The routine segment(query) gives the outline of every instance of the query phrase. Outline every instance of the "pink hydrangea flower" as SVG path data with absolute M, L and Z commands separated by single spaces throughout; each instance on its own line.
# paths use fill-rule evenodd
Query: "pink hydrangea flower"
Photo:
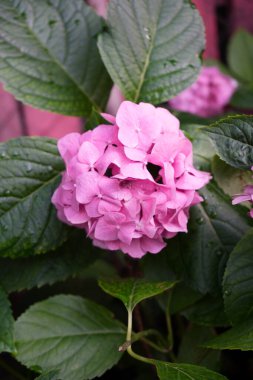
M 237 194 L 233 196 L 232 204 L 235 205 L 239 203 L 249 201 L 252 205 L 253 203 L 253 185 L 246 185 L 242 194 Z M 249 212 L 249 215 L 252 219 L 253 217 L 253 207 Z M 252 165 L 251 170 L 253 170 L 253 166 Z
M 58 211 L 58 217 L 65 222 L 85 230 L 96 246 L 111 250 L 121 250 L 125 253 L 135 258 L 140 258 L 148 252 L 157 253 L 165 246 L 164 239 L 173 237 L 179 232 L 187 232 L 187 225 L 190 207 L 202 201 L 202 197 L 196 191 L 209 182 L 210 174 L 193 168 L 192 145 L 179 128 L 179 120 L 168 111 L 145 103 L 135 104 L 129 101 L 123 101 L 115 117 L 107 114 L 103 115 L 112 125 L 100 125 L 92 131 L 81 134 L 75 133 L 69 134 L 59 140 L 58 147 L 61 155 L 66 165 L 66 170 L 62 178 L 62 182 L 54 194 L 52 200 Z
M 197 81 L 174 98 L 169 101 L 169 104 L 173 109 L 191 113 L 201 117 L 210 117 L 218 115 L 224 112 L 224 108 L 229 102 L 237 87 L 237 82 L 229 76 L 225 75 L 216 67 L 202 67 Z

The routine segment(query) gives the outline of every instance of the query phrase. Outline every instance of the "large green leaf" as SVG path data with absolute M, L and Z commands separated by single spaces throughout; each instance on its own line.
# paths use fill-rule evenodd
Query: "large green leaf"
M 253 116 L 230 116 L 224 119 L 222 119 L 205 130 L 211 139 L 215 147 L 220 158 L 230 165 L 236 168 L 249 169 L 253 166 Z
M 14 257 L 33 254 L 43 253 L 53 249 L 60 245 L 66 239 L 67 227 L 57 219 L 55 209 L 51 202 L 51 198 L 54 191 L 60 180 L 61 173 L 64 168 L 63 162 L 58 153 L 55 141 L 47 138 L 27 138 L 23 137 L 0 144 L 0 256 L 10 256 Z
M 205 347 L 216 349 L 242 350 L 243 351 L 253 350 L 253 320 L 247 321 L 236 326 L 227 331 L 219 336 L 205 343 Z
M 201 64 L 200 55 L 204 47 L 204 31 L 202 21 L 197 11 L 190 1 L 180 0 L 131 0 L 127 1 L 117 0 L 111 0 L 109 5 L 108 20 L 109 25 L 107 30 L 99 36 L 98 45 L 103 60 L 113 80 L 120 88 L 127 99 L 134 101 L 145 101 L 157 104 L 167 100 L 177 94 L 196 80 Z
M 111 84 L 110 80 L 101 60 L 96 44 L 96 36 L 102 29 L 103 24 L 101 20 L 83 0 L 42 0 L 38 1 L 22 0 L 0 0 L 0 80 L 4 82 L 7 90 L 11 92 L 19 99 L 36 107 L 68 115 L 90 115 L 92 104 L 105 105 Z
M 169 308 L 171 314 L 176 314 L 183 311 L 183 310 L 187 309 L 194 304 L 203 297 L 200 293 L 195 291 L 188 286 L 182 281 L 181 280 L 174 288 L 172 292 L 170 301 Z
M 252 172 L 238 169 L 236 169 L 227 164 L 223 161 L 216 155 L 212 161 L 212 173 L 214 178 L 216 182 L 223 191 L 230 196 L 242 193 L 244 186 L 252 182 Z
M 73 233 L 70 239 L 55 251 L 42 255 L 24 258 L 11 259 L 7 258 L 0 259 L 0 282 L 8 293 L 25 289 L 30 289 L 34 287 L 40 287 L 47 284 L 51 285 L 59 281 L 63 281 L 69 277 L 84 274 L 90 268 L 90 264 L 97 258 L 97 256 L 89 240 L 87 240 L 84 232 L 78 230 Z
M 228 59 L 229 67 L 238 78 L 243 82 L 249 83 L 253 84 L 253 69 L 252 65 L 253 57 L 253 35 L 252 35 L 246 31 L 241 29 L 236 32 L 231 39 L 228 48 Z
M 214 297 L 209 295 L 205 295 L 201 300 L 192 305 L 182 312 L 183 315 L 192 322 L 202 326 L 211 326 L 209 327 L 218 326 L 229 326 L 230 324 L 224 310 L 224 304 L 223 300 L 222 295 L 218 295 Z
M 179 242 L 179 250 L 183 264 L 185 280 L 192 288 L 202 293 L 218 293 L 220 288 L 228 255 L 249 228 L 251 224 L 244 207 L 240 206 L 232 206 L 231 199 L 224 194 L 214 183 L 210 183 L 201 191 L 201 195 L 204 197 L 205 201 L 192 208 L 189 226 L 189 234 L 181 234 L 176 238 Z
M 190 325 L 184 335 L 180 344 L 179 351 L 177 357 L 178 362 L 186 363 L 200 365 L 208 368 L 212 370 L 216 370 L 220 367 L 218 366 L 220 353 L 221 352 L 217 351 L 209 350 L 201 346 L 203 342 L 214 337 L 214 332 L 210 328 L 199 326 L 194 325 Z
M 13 331 L 14 321 L 9 301 L 6 294 L 2 288 L 1 286 L 0 289 L 0 352 L 5 351 L 10 352 L 14 351 Z
M 218 380 L 225 380 L 227 379 L 223 376 L 206 368 L 194 365 L 188 364 L 168 363 L 159 361 L 155 361 L 154 363 L 157 369 L 157 373 L 160 380 Z
M 90 301 L 77 296 L 59 295 L 33 305 L 17 320 L 15 327 L 15 338 L 17 350 L 17 359 L 30 368 L 40 368 L 44 371 L 51 370 L 59 370 L 59 378 L 62 380 L 78 380 L 91 379 L 102 374 L 108 369 L 117 363 L 121 356 L 118 348 L 125 338 L 125 332 L 123 327 L 118 321 L 114 320 L 112 314 L 106 309 Z
M 51 370 L 53 371 L 48 371 L 43 373 L 38 377 L 34 380 L 57 380 L 60 378 L 58 377 L 59 371 L 57 370 Z
M 125 280 L 99 281 L 99 285 L 104 291 L 112 296 L 121 300 L 124 304 L 128 311 L 132 311 L 137 304 L 143 300 L 159 294 L 173 287 L 176 282 L 153 282 L 153 283 L 140 280 L 136 279 L 127 279 Z
M 241 241 L 237 244 L 229 258 L 225 272 L 223 286 L 224 293 L 225 309 L 229 319 L 234 323 L 237 323 L 248 319 L 253 318 L 253 229 L 251 229 Z

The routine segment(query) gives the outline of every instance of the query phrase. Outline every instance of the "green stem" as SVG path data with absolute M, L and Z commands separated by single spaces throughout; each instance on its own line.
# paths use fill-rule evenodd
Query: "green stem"
M 16 371 L 1 358 L 0 359 L 0 367 L 1 367 L 6 371 L 12 375 L 17 379 L 21 380 L 25 380 L 27 379 Z
M 128 312 L 128 322 L 127 333 L 126 340 L 127 342 L 131 342 L 132 334 L 132 319 L 133 313 L 132 315 L 132 310 L 129 309 Z
M 158 331 L 154 329 L 148 329 L 150 330 L 145 330 L 138 333 L 134 334 L 134 337 L 132 339 L 132 343 L 137 342 L 135 341 L 141 340 L 158 351 L 164 353 L 168 353 L 168 349 L 166 347 L 166 342 Z M 150 335 L 157 336 L 158 340 L 159 339 L 163 346 L 161 346 L 150 340 L 145 337 Z
M 127 351 L 129 354 L 129 355 L 133 357 L 133 358 L 145 363 L 154 365 L 154 364 L 153 360 L 142 356 L 137 354 L 134 351 L 133 353 L 132 349 L 130 345 L 127 349 Z
M 133 351 L 131 347 L 132 339 L 132 319 L 133 315 L 132 314 L 132 310 L 129 309 L 128 312 L 128 323 L 126 339 L 126 343 L 129 343 L 127 347 L 127 351 L 129 355 L 138 360 L 149 364 L 153 364 L 153 360 L 142 356 L 137 354 L 134 352 Z
M 170 351 L 166 348 L 161 347 L 152 341 L 146 338 L 142 337 L 141 340 L 145 343 L 159 352 L 163 353 L 167 353 Z
M 167 345 L 166 340 L 165 340 L 160 332 L 154 329 L 150 329 L 142 331 L 135 333 L 133 339 L 132 337 L 132 342 L 134 342 L 138 340 L 143 338 L 144 337 L 152 335 L 157 337 L 165 347 Z
M 169 351 L 171 351 L 173 350 L 174 342 L 173 331 L 171 321 L 170 309 L 170 305 L 172 294 L 172 292 L 170 292 L 169 295 L 168 302 L 166 310 L 166 318 L 168 333 L 168 339 L 169 347 Z

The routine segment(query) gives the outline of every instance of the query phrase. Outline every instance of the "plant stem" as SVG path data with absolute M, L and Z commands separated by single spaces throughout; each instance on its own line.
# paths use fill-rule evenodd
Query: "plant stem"
M 132 356 L 135 360 L 136 359 L 145 363 L 154 365 L 154 364 L 153 360 L 142 356 L 137 354 L 134 351 L 133 353 L 132 349 L 130 345 L 127 349 L 127 351 L 131 357 Z
M 169 351 L 172 351 L 174 345 L 174 341 L 173 332 L 171 321 L 170 309 L 170 305 L 172 294 L 172 292 L 169 293 L 168 303 L 166 309 L 166 319 L 168 331 L 168 335 Z
M 164 353 L 168 353 L 168 349 L 166 347 L 166 340 L 165 342 L 162 336 L 157 330 L 153 329 L 148 329 L 150 330 L 145 330 L 135 334 L 132 340 L 132 343 L 137 341 L 140 340 L 141 340 L 158 351 Z M 145 337 L 151 335 L 152 335 L 157 336 L 157 337 L 163 345 L 161 346 L 150 340 Z
M 128 312 L 128 322 L 127 333 L 126 340 L 127 342 L 131 342 L 132 332 L 132 310 L 129 309 Z
M 132 333 L 132 316 L 133 318 L 132 310 L 129 309 L 128 312 L 128 323 L 126 339 L 126 343 L 130 343 L 129 344 L 127 348 L 127 353 L 128 351 L 129 355 L 138 360 L 149 364 L 153 364 L 153 360 L 139 355 L 132 351 L 131 345 Z
M 152 341 L 146 338 L 142 337 L 141 340 L 145 343 L 149 345 L 149 346 L 162 353 L 167 353 L 170 351 L 166 348 L 161 347 Z
M 6 371 L 12 375 L 17 379 L 22 380 L 26 380 L 26 378 L 22 375 L 20 374 L 16 371 L 1 358 L 0 359 L 0 367 L 1 367 Z

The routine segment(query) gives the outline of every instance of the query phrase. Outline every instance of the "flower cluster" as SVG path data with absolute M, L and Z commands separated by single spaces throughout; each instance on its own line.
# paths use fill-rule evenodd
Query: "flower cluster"
M 237 194 L 233 196 L 232 204 L 234 205 L 242 202 L 246 202 L 249 201 L 252 205 L 253 203 L 253 185 L 246 185 L 242 194 Z M 253 217 L 253 207 L 249 212 L 249 215 L 252 219 Z M 253 169 L 253 165 L 251 169 L 252 171 Z
M 169 105 L 176 110 L 187 112 L 203 117 L 210 117 L 218 115 L 224 112 L 224 108 L 229 102 L 237 87 L 237 82 L 230 77 L 221 73 L 217 67 L 202 67 L 197 81 L 174 98 L 169 101 Z
M 100 125 L 94 129 L 81 135 L 77 133 L 68 134 L 58 142 L 59 151 L 65 162 L 66 169 L 59 187 L 55 192 L 52 200 L 58 211 L 58 217 L 63 221 L 85 229 L 96 246 L 112 250 L 121 250 L 133 257 L 140 258 L 147 252 L 158 253 L 165 245 L 163 238 L 171 238 L 179 232 L 187 232 L 187 223 L 190 206 L 200 203 L 202 199 L 196 191 L 205 185 L 211 177 L 208 173 L 197 170 L 193 167 L 192 145 L 179 128 L 179 121 L 168 111 L 162 108 L 156 108 L 150 104 L 145 103 L 135 104 L 125 100 L 121 105 L 115 117 L 103 113 L 104 118 L 112 125 Z

